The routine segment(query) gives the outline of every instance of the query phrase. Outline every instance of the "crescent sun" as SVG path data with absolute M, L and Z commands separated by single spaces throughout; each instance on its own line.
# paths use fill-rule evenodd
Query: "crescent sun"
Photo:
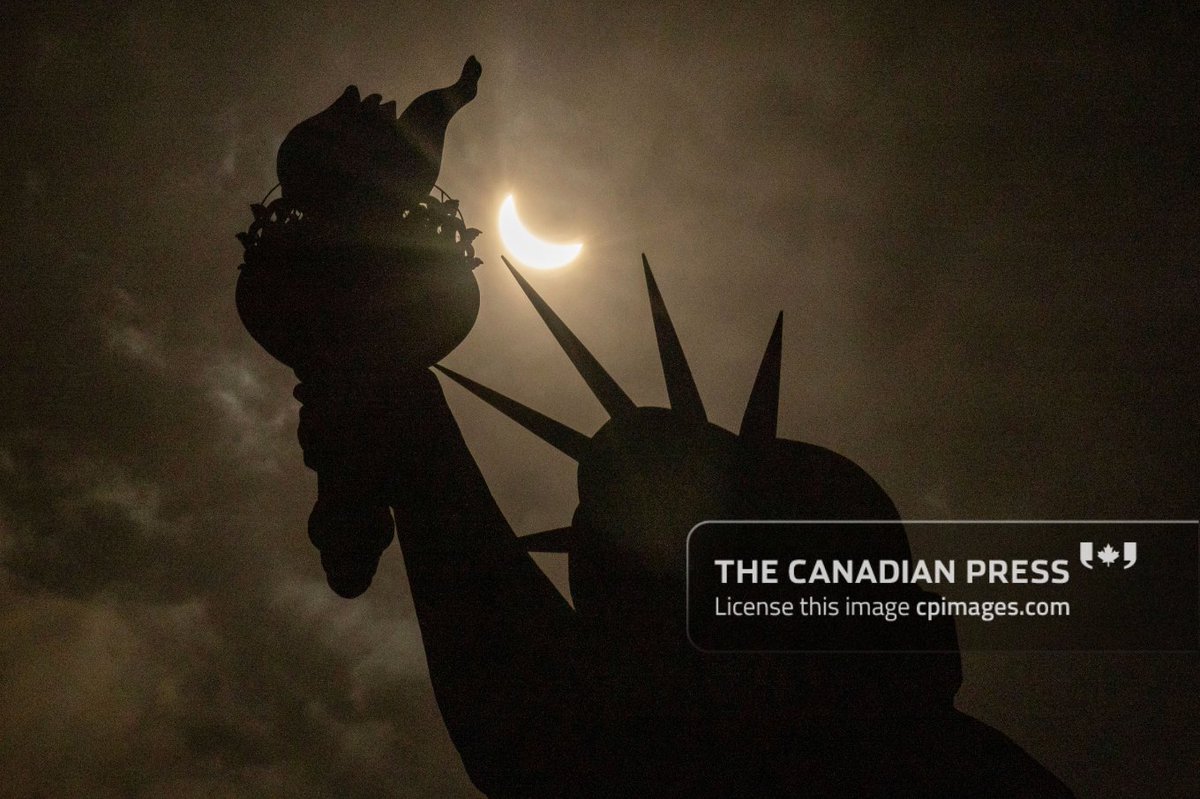
M 502 242 L 516 259 L 529 266 L 540 269 L 555 269 L 570 263 L 582 251 L 583 243 L 557 244 L 543 241 L 528 231 L 519 218 L 515 205 L 514 195 L 510 194 L 502 203 L 499 214 L 499 231 Z

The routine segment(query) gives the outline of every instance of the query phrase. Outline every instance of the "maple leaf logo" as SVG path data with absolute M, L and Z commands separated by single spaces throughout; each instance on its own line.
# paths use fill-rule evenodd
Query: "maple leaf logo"
M 1118 552 L 1113 548 L 1111 544 L 1106 544 L 1104 548 L 1097 553 L 1097 557 L 1108 567 L 1114 563 L 1118 557 Z

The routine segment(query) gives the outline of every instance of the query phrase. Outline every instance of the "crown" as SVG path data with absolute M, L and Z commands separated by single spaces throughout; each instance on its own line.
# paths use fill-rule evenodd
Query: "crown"
M 703 402 L 674 326 L 647 259 L 643 253 L 642 260 L 659 354 L 667 389 L 671 413 L 685 423 L 709 424 Z M 507 259 L 501 256 L 503 261 L 565 354 L 614 422 L 634 416 L 638 407 L 580 340 Z M 779 398 L 783 315 L 780 311 L 763 355 L 737 437 L 748 446 L 767 445 L 776 439 Z M 434 364 L 436 369 L 526 429 L 578 462 L 586 457 L 594 440 L 570 427 L 440 364 Z M 529 552 L 570 552 L 574 529 L 568 527 L 522 536 L 520 540 Z

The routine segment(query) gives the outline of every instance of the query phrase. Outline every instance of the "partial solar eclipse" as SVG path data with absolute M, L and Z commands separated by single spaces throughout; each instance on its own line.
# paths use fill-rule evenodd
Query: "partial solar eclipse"
M 555 269 L 566 265 L 576 258 L 582 248 L 582 243 L 558 244 L 543 241 L 528 231 L 519 218 L 515 205 L 514 195 L 509 194 L 500 207 L 498 224 L 502 242 L 515 258 L 525 265 L 539 269 Z

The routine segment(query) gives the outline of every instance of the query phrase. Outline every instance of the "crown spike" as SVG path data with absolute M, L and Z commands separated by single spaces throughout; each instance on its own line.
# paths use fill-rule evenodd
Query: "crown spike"
M 564 527 L 518 537 L 519 541 L 527 552 L 569 553 L 574 535 L 572 527 Z
M 505 257 L 501 258 L 537 311 L 550 331 L 594 394 L 612 418 L 635 411 L 635 404 L 580 341 Z
M 580 459 L 590 441 L 588 437 L 526 406 L 445 367 L 435 364 L 435 368 L 540 438 L 558 449 L 576 461 Z
M 779 401 L 783 313 L 780 311 L 758 370 L 754 384 L 741 424 L 739 435 L 744 439 L 759 443 L 765 443 L 776 438 Z
M 671 408 L 687 418 L 702 422 L 707 420 L 702 400 L 676 332 L 644 252 L 642 258 L 658 348 Z

